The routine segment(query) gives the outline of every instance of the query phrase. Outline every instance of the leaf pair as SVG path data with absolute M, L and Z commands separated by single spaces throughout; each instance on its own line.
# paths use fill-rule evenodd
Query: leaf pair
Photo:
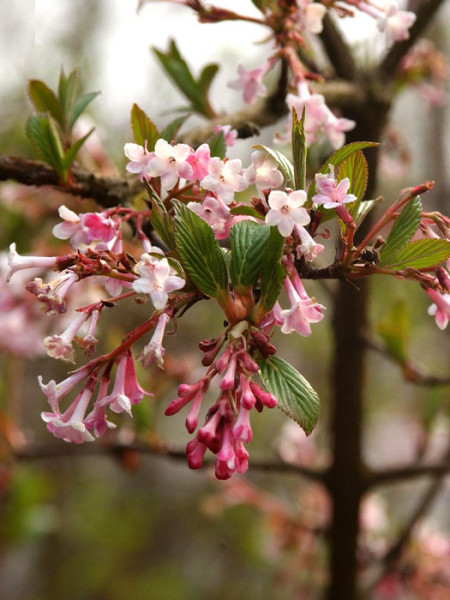
M 46 162 L 56 170 L 62 180 L 66 180 L 71 166 L 78 152 L 86 140 L 94 130 L 94 127 L 84 136 L 72 143 L 72 130 L 75 123 L 82 113 L 100 92 L 92 92 L 78 97 L 78 71 L 74 70 L 67 77 L 62 69 L 60 76 L 57 93 L 52 90 L 43 82 L 39 80 L 30 80 L 28 88 L 28 93 L 35 109 L 38 114 L 31 116 L 27 123 L 26 131 L 29 138 L 34 144 Z

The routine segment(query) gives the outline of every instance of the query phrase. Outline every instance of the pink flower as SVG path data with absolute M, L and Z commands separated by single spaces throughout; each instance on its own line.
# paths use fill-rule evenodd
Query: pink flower
M 307 261 L 311 261 L 318 256 L 319 256 L 324 249 L 324 246 L 320 244 L 315 242 L 314 240 L 305 228 L 297 225 L 293 228 L 300 239 L 301 243 L 296 247 L 297 257 L 304 256 Z
M 210 161 L 209 165 L 208 174 L 201 182 L 201 186 L 205 189 L 214 192 L 222 202 L 228 205 L 232 203 L 234 199 L 234 193 L 242 191 L 249 186 L 242 174 L 242 164 L 240 160 L 236 159 L 223 161 L 217 157 L 213 157 Z
M 352 194 L 346 194 L 351 184 L 348 177 L 344 178 L 337 184 L 334 174 L 334 166 L 329 164 L 329 174 L 316 174 L 315 177 L 317 193 L 312 198 L 313 202 L 319 205 L 323 205 L 327 209 L 335 208 L 347 203 L 352 202 L 356 200 L 356 196 Z
M 252 165 L 247 168 L 244 174 L 246 180 L 249 185 L 254 184 L 256 187 L 259 194 L 265 189 L 279 187 L 283 182 L 283 176 L 277 167 L 276 161 L 263 152 L 259 151 L 253 151 L 251 157 Z
M 47 428 L 55 437 L 60 438 L 67 442 L 72 442 L 78 444 L 88 441 L 94 441 L 94 437 L 87 429 L 84 423 L 85 414 L 94 390 L 91 385 L 87 385 L 84 389 L 71 404 L 64 414 L 57 414 L 45 412 L 41 413 L 41 417 L 47 424 Z
M 243 99 L 246 104 L 252 104 L 258 96 L 265 96 L 266 92 L 266 87 L 261 82 L 264 75 L 268 70 L 270 66 L 269 61 L 260 67 L 252 70 L 247 70 L 240 64 L 237 69 L 238 73 L 238 79 L 229 82 L 227 86 L 235 90 L 243 90 Z
M 215 133 L 218 133 L 219 131 L 223 131 L 226 147 L 230 147 L 234 145 L 238 137 L 238 131 L 230 126 L 232 125 L 217 125 L 215 129 Z
M 322 312 L 325 308 L 321 305 L 313 298 L 309 298 L 298 276 L 295 278 L 296 288 L 290 278 L 286 277 L 284 284 L 285 289 L 288 295 L 291 305 L 290 309 L 280 311 L 284 321 L 281 329 L 282 333 L 288 334 L 294 331 L 303 336 L 307 336 L 311 335 L 311 330 L 310 323 L 316 323 L 322 320 L 324 316 Z
M 177 144 L 173 146 L 163 139 L 159 139 L 156 143 L 154 152 L 148 164 L 148 172 L 151 177 L 160 177 L 162 186 L 167 190 L 171 190 L 175 185 L 180 177 L 187 179 L 191 179 L 193 175 L 193 167 L 189 164 L 188 159 L 191 153 L 191 148 L 185 144 Z
M 59 411 L 58 407 L 60 399 L 66 395 L 80 382 L 88 376 L 88 371 L 85 366 L 73 373 L 59 384 L 52 380 L 47 384 L 43 384 L 42 378 L 39 374 L 38 379 L 39 385 L 42 391 L 46 396 L 49 404 L 53 412 L 56 413 Z
M 110 409 L 116 413 L 127 412 L 131 417 L 131 405 L 140 403 L 145 395 L 152 395 L 141 388 L 137 380 L 134 366 L 134 362 L 130 351 L 126 351 L 120 358 L 118 362 L 113 390 L 111 394 L 103 398 L 99 398 L 100 405 L 105 406 L 109 405 Z
M 228 237 L 230 228 L 233 223 L 233 216 L 230 212 L 230 209 L 219 199 L 207 193 L 202 203 L 196 202 L 189 202 L 187 207 L 194 212 L 210 225 L 217 239 L 224 239 Z
M 314 34 L 321 33 L 323 28 L 322 21 L 327 9 L 324 5 L 317 3 L 312 0 L 296 0 L 299 7 L 297 20 L 301 31 L 305 31 Z
M 126 170 L 132 173 L 139 174 L 139 179 L 142 181 L 150 178 L 148 171 L 148 165 L 150 160 L 153 156 L 153 153 L 148 153 L 145 147 L 132 143 L 127 143 L 124 147 L 124 152 L 126 156 L 130 161 L 126 166 Z
M 208 170 L 210 159 L 210 150 L 209 145 L 205 143 L 200 146 L 188 156 L 187 161 L 192 167 L 192 175 L 186 178 L 191 181 L 201 180 L 208 174 Z
M 426 292 L 430 298 L 434 302 L 428 309 L 428 314 L 434 316 L 437 326 L 442 330 L 446 329 L 448 322 L 450 318 L 450 294 L 442 294 L 432 289 L 427 289 Z
M 116 236 L 117 230 L 117 224 L 110 218 L 105 216 L 101 213 L 87 213 L 78 215 L 63 205 L 59 209 L 59 216 L 65 221 L 53 227 L 53 235 L 59 239 L 66 239 L 70 238 L 70 243 L 73 249 L 77 250 L 82 243 L 88 245 L 95 241 L 99 241 L 105 243 L 109 242 Z
M 288 237 L 292 232 L 295 225 L 306 225 L 311 221 L 308 212 L 301 206 L 307 201 L 307 196 L 304 190 L 298 190 L 288 194 L 282 191 L 273 191 L 269 194 L 268 201 L 270 209 L 265 218 L 266 223 L 271 226 L 277 226 L 280 233 L 283 237 Z
M 25 256 L 19 255 L 16 250 L 16 244 L 12 243 L 9 247 L 8 263 L 9 267 L 6 278 L 6 282 L 9 282 L 14 273 L 20 270 L 25 269 L 41 268 L 42 269 L 53 268 L 57 266 L 58 261 L 58 257 L 47 257 Z
M 47 336 L 44 340 L 44 345 L 47 349 L 47 352 L 50 357 L 57 359 L 61 359 L 70 362 L 74 362 L 74 350 L 72 344 L 74 338 L 81 327 L 89 317 L 89 313 L 77 313 L 77 316 L 61 335 L 55 335 Z
M 399 10 L 397 2 L 391 1 L 388 5 L 384 15 L 379 18 L 377 25 L 379 30 L 386 33 L 386 38 L 387 46 L 390 47 L 395 42 L 405 40 L 409 38 L 409 30 L 416 20 L 416 14 L 412 12 Z
M 142 352 L 138 355 L 137 360 L 141 361 L 144 368 L 149 368 L 155 361 L 159 368 L 163 368 L 163 362 L 165 351 L 164 347 L 162 345 L 165 329 L 171 318 L 164 312 L 159 318 L 151 340 L 145 347 Z
M 66 312 L 66 305 L 65 298 L 69 290 L 78 280 L 78 276 L 74 271 L 66 270 L 61 273 L 60 276 L 51 281 L 46 283 L 40 278 L 36 278 L 26 285 L 26 290 L 35 295 L 38 301 L 45 304 L 47 314 L 52 315 Z
M 169 264 L 167 258 L 158 259 L 147 254 L 143 254 L 140 261 L 135 265 L 135 270 L 139 277 L 132 284 L 132 288 L 138 293 L 142 293 L 149 294 L 153 304 L 156 309 L 162 309 L 166 304 L 168 299 L 168 295 L 175 290 L 183 288 L 185 284 L 185 280 L 175 274 L 176 272 Z

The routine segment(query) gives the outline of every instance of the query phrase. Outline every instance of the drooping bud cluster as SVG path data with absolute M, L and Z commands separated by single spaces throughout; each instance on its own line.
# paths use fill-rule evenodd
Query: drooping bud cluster
M 186 420 L 186 429 L 192 434 L 198 427 L 199 416 L 204 398 L 213 378 L 218 376 L 220 392 L 217 399 L 207 411 L 204 425 L 198 429 L 196 437 L 187 444 L 187 454 L 189 467 L 196 470 L 202 466 L 205 453 L 208 449 L 216 455 L 215 474 L 218 479 L 227 479 L 235 472 L 244 473 L 248 466 L 248 453 L 244 445 L 252 440 L 252 431 L 250 423 L 250 411 L 254 408 L 261 413 L 264 407 L 273 408 L 277 403 L 277 399 L 271 394 L 265 391 L 253 379 L 259 368 L 252 355 L 258 350 L 262 354 L 264 349 L 267 356 L 274 353 L 275 349 L 262 332 L 248 330 L 247 322 L 240 322 L 226 336 L 222 335 L 215 339 L 202 341 L 199 346 L 204 353 L 203 364 L 209 367 L 206 375 L 192 385 L 183 384 L 178 387 L 178 397 L 170 403 L 166 410 L 166 415 L 173 415 L 190 403 L 190 407 Z M 216 357 L 225 344 L 223 351 L 218 360 Z

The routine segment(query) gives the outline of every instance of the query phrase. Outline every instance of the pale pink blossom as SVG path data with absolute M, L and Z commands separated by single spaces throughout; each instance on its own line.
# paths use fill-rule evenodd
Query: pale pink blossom
M 145 147 L 132 143 L 127 143 L 124 147 L 124 152 L 129 161 L 126 166 L 127 171 L 135 174 L 139 174 L 139 178 L 142 182 L 145 178 L 147 181 L 150 177 L 148 171 L 148 165 L 150 160 L 153 156 L 153 153 L 148 152 Z
M 271 226 L 277 226 L 280 233 L 283 237 L 288 237 L 292 232 L 295 225 L 305 226 L 311 221 L 307 211 L 301 206 L 307 201 L 307 196 L 304 189 L 288 193 L 281 191 L 273 191 L 269 193 L 268 202 L 270 209 L 266 216 L 265 223 Z
M 170 320 L 169 314 L 163 313 L 159 318 L 150 342 L 147 344 L 137 358 L 142 364 L 144 368 L 148 368 L 155 362 L 159 368 L 163 368 L 165 350 L 162 344 L 166 326 Z
M 41 418 L 47 423 L 46 427 L 55 437 L 60 438 L 67 442 L 72 442 L 78 444 L 88 441 L 94 441 L 94 437 L 87 429 L 84 420 L 86 411 L 93 393 L 92 385 L 87 385 L 63 414 L 57 414 L 46 412 L 41 413 Z
M 323 318 L 322 310 L 326 308 L 318 303 L 315 299 L 308 296 L 299 278 L 295 278 L 295 286 L 289 277 L 285 278 L 284 286 L 290 300 L 291 308 L 281 311 L 281 316 L 284 321 L 281 329 L 282 333 L 288 334 L 294 331 L 303 336 L 307 336 L 311 335 L 311 329 L 310 324 L 320 322 Z
M 65 298 L 69 290 L 79 279 L 77 274 L 71 270 L 61 272 L 60 276 L 49 282 L 45 282 L 40 278 L 34 278 L 34 280 L 27 283 L 26 290 L 35 295 L 38 301 L 45 304 L 47 314 L 52 315 L 66 312 L 66 302 Z
M 322 21 L 327 9 L 324 5 L 313 1 L 314 0 L 297 0 L 298 10 L 297 20 L 300 30 L 303 31 L 314 34 L 318 34 L 322 32 L 323 26 Z
M 193 173 L 193 169 L 188 160 L 192 150 L 187 144 L 177 144 L 173 146 L 161 138 L 156 142 L 154 152 L 148 164 L 148 172 L 151 177 L 160 177 L 162 186 L 167 190 L 171 190 L 175 185 L 180 177 L 187 179 L 192 178 Z
M 252 104 L 259 97 L 265 96 L 266 92 L 266 86 L 262 82 L 263 77 L 270 67 L 270 63 L 266 62 L 262 66 L 252 70 L 247 70 L 240 64 L 237 69 L 238 78 L 227 83 L 229 87 L 235 90 L 242 90 L 243 94 L 243 99 L 246 104 Z
M 385 10 L 385 14 L 379 18 L 377 25 L 379 30 L 386 33 L 386 38 L 387 46 L 390 47 L 394 42 L 398 42 L 409 38 L 409 30 L 416 20 L 416 14 L 412 12 L 400 10 L 397 1 L 391 1 Z
M 97 400 L 94 404 L 93 410 L 88 414 L 84 420 L 84 423 L 87 429 L 96 437 L 100 437 L 105 434 L 107 430 L 116 428 L 115 424 L 106 418 L 106 405 L 101 402 L 107 395 L 109 384 L 109 377 L 102 377 L 101 384 L 97 396 Z
M 166 304 L 170 293 L 185 286 L 185 280 L 177 275 L 175 270 L 169 266 L 167 258 L 159 260 L 145 253 L 135 267 L 135 271 L 140 276 L 132 284 L 132 288 L 138 293 L 142 293 L 149 294 L 153 304 L 158 309 L 162 309 Z
M 437 326 L 442 330 L 446 329 L 448 322 L 450 318 L 450 294 L 441 294 L 435 290 L 431 289 L 427 289 L 426 292 L 430 298 L 434 302 L 428 309 L 428 314 L 434 316 Z
M 194 212 L 210 225 L 217 239 L 226 239 L 229 235 L 229 231 L 234 221 L 234 220 L 229 208 L 220 199 L 208 194 L 207 194 L 202 202 L 189 202 L 187 207 Z
M 81 313 L 77 313 L 77 315 L 64 332 L 59 335 L 53 334 L 55 335 L 47 336 L 44 340 L 44 345 L 46 348 L 49 356 L 56 359 L 61 359 L 70 362 L 74 362 L 74 350 L 72 344 L 74 338 L 81 327 L 89 317 L 88 313 L 83 312 Z
M 283 174 L 278 170 L 276 161 L 265 153 L 257 150 L 257 151 L 252 152 L 251 157 L 252 164 L 246 169 L 244 175 L 246 180 L 249 185 L 254 184 L 259 194 L 265 189 L 271 188 L 270 189 L 279 187 L 283 182 Z
M 316 242 L 315 241 L 304 227 L 296 225 L 294 229 L 299 238 L 301 243 L 297 246 L 296 251 L 298 259 L 302 256 L 309 262 L 321 254 L 324 249 L 324 246 Z
M 225 143 L 228 148 L 234 145 L 238 137 L 238 131 L 230 126 L 232 125 L 217 125 L 215 129 L 215 134 L 222 130 L 224 137 Z
M 25 256 L 18 254 L 15 243 L 12 243 L 9 247 L 8 263 L 9 265 L 8 271 L 6 277 L 6 282 L 9 282 L 14 273 L 20 270 L 37 268 L 42 269 L 53 268 L 57 266 L 58 261 L 58 257 L 47 257 Z
M 316 189 L 317 191 L 311 200 L 318 205 L 322 205 L 327 209 L 336 208 L 346 203 L 353 202 L 356 200 L 356 196 L 352 194 L 347 194 L 349 188 L 351 184 L 349 178 L 347 177 L 337 182 L 334 175 L 334 166 L 330 164 L 328 174 L 323 174 L 319 173 L 315 175 Z
M 345 132 L 354 128 L 355 122 L 349 119 L 339 118 L 334 115 L 326 104 L 323 95 L 310 92 L 309 87 L 306 81 L 302 81 L 298 84 L 297 95 L 291 93 L 287 95 L 286 100 L 289 110 L 289 122 L 286 135 L 277 135 L 279 141 L 284 142 L 289 140 L 292 123 L 292 109 L 294 109 L 300 119 L 305 108 L 305 131 L 306 143 L 308 146 L 316 142 L 322 141 L 324 138 L 328 139 L 332 146 L 336 149 L 343 145 L 345 141 Z
M 217 157 L 213 157 L 210 162 L 209 167 L 208 174 L 201 182 L 202 187 L 207 190 L 214 192 L 218 198 L 228 205 L 232 203 L 234 199 L 234 193 L 242 191 L 248 187 L 248 185 L 242 173 L 242 164 L 239 159 L 235 159 L 223 161 Z
M 51 380 L 46 384 L 44 384 L 40 375 L 38 377 L 39 386 L 46 397 L 51 409 L 55 413 L 59 413 L 59 408 L 58 408 L 60 399 L 67 395 L 77 384 L 87 377 L 88 371 L 86 367 L 77 370 L 65 379 L 59 383 L 56 383 L 55 380 Z

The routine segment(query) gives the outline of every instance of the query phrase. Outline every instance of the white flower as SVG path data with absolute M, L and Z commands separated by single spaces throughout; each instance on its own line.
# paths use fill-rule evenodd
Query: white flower
M 185 284 L 184 279 L 176 275 L 176 271 L 170 267 L 167 258 L 158 259 L 147 254 L 142 254 L 140 262 L 135 266 L 135 270 L 139 276 L 132 284 L 133 289 L 138 293 L 142 293 L 149 294 L 153 304 L 156 309 L 162 309 L 166 304 L 170 292 L 183 288 Z
M 234 199 L 234 193 L 246 189 L 248 185 L 242 173 L 242 162 L 238 159 L 223 161 L 217 157 L 213 157 L 209 164 L 209 174 L 200 182 L 203 188 L 213 192 L 227 205 L 231 204 Z
M 298 190 L 288 194 L 282 191 L 273 191 L 269 194 L 268 201 L 270 208 L 265 220 L 268 225 L 273 226 L 277 226 L 280 233 L 283 237 L 289 236 L 292 232 L 295 225 L 305 226 L 311 221 L 308 212 L 301 206 L 307 201 L 307 196 L 305 190 Z
M 250 184 L 255 184 L 255 185 L 259 194 L 266 188 L 277 188 L 283 183 L 283 176 L 277 168 L 276 161 L 263 152 L 259 151 L 254 151 L 251 156 L 252 164 L 246 170 L 244 174 L 246 181 Z
M 151 177 L 161 177 L 162 186 L 167 190 L 171 190 L 175 185 L 179 177 L 187 178 L 191 178 L 194 170 L 187 160 L 191 153 L 191 148 L 185 144 L 177 144 L 173 146 L 163 139 L 159 139 L 156 143 L 154 152 L 148 163 L 148 172 Z

